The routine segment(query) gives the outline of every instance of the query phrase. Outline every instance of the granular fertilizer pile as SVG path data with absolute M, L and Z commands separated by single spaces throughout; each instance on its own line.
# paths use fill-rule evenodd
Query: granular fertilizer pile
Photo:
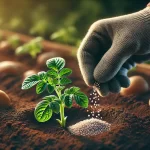
M 99 134 L 110 130 L 110 127 L 111 125 L 105 121 L 100 120 L 95 118 L 90 118 L 92 119 L 87 119 L 79 122 L 69 127 L 68 128 L 71 133 L 76 135 L 83 136 L 90 136 L 97 135 Z

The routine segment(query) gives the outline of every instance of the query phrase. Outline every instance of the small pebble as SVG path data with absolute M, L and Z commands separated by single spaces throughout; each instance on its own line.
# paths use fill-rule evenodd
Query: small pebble
M 0 90 L 0 108 L 5 108 L 9 107 L 11 102 L 9 97 L 4 91 Z
M 18 75 L 22 74 L 25 70 L 25 69 L 24 65 L 18 62 L 10 61 L 2 61 L 4 62 L 0 62 L 0 71 L 1 75 L 3 72 L 5 74 Z
M 130 80 L 130 86 L 127 88 L 122 88 L 120 94 L 125 96 L 130 95 L 136 94 L 137 95 L 141 94 L 148 91 L 149 87 L 147 82 L 143 77 L 139 76 L 133 76 L 129 78 Z

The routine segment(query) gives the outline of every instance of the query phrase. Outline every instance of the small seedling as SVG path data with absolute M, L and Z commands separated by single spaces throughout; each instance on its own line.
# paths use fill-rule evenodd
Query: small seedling
M 77 45 L 79 41 L 79 37 L 77 35 L 78 33 L 76 27 L 72 26 L 67 26 L 67 29 L 66 27 L 62 28 L 57 31 L 53 33 L 52 34 L 50 37 L 50 39 L 58 42 L 65 43 L 77 46 L 79 45 Z
M 73 104 L 73 99 L 79 105 L 84 108 L 88 108 L 88 98 L 84 93 L 80 91 L 80 88 L 74 86 L 69 88 L 64 88 L 67 84 L 71 83 L 71 80 L 66 77 L 72 74 L 72 70 L 68 68 L 64 68 L 65 64 L 65 60 L 61 57 L 57 57 L 47 60 L 46 64 L 49 69 L 47 72 L 42 71 L 37 74 L 27 77 L 24 81 L 22 85 L 22 89 L 25 90 L 30 88 L 36 85 L 36 93 L 39 94 L 45 91 L 46 90 L 51 94 L 55 91 L 56 95 L 49 95 L 44 97 L 42 101 L 38 103 L 35 109 L 34 114 L 37 121 L 42 122 L 48 121 L 52 116 L 52 113 L 60 113 L 60 119 L 56 119 L 60 124 L 62 127 L 66 127 L 66 122 L 67 116 L 64 115 L 64 110 L 65 106 L 69 108 L 71 108 Z
M 44 39 L 42 37 L 38 37 L 25 44 L 21 46 L 16 49 L 16 55 L 25 54 L 30 54 L 32 58 L 35 58 L 36 57 L 38 53 L 40 53 L 42 49 L 42 46 L 41 41 Z

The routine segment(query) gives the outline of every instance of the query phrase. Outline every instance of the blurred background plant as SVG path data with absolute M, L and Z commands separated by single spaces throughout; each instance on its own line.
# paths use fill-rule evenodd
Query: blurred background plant
M 14 36 L 11 36 L 7 39 L 8 43 L 13 47 L 11 48 L 15 48 L 14 49 L 18 47 L 20 44 L 21 43 L 19 37 L 16 35 L 12 35 Z
M 37 54 L 41 52 L 42 50 L 42 43 L 41 43 L 43 39 L 42 37 L 37 37 L 32 40 L 24 44 L 17 48 L 15 52 L 17 56 L 18 55 L 25 54 L 29 54 L 32 58 L 36 58 Z
M 121 0 L 123 1 L 117 0 L 60 0 L 26 0 L 22 1 L 18 0 L 0 0 L 0 25 L 1 29 L 6 29 L 19 32 L 36 36 L 41 36 L 47 39 L 53 40 L 54 41 L 72 45 L 78 46 L 81 40 L 86 33 L 90 25 L 95 21 L 99 19 L 120 15 L 137 11 L 144 8 L 150 0 Z

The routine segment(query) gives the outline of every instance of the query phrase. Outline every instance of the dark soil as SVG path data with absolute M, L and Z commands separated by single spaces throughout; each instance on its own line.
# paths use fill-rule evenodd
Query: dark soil
M 13 150 L 19 149 L 36 150 L 40 149 L 45 150 L 52 150 L 56 149 L 71 150 L 86 149 L 93 150 L 104 149 L 124 150 L 122 149 L 131 150 L 146 150 L 150 149 L 150 106 L 149 108 L 148 103 L 150 96 L 150 91 L 142 95 L 138 96 L 123 97 L 118 94 L 112 94 L 104 98 L 100 98 L 100 108 L 102 109 L 101 113 L 102 119 L 112 124 L 111 130 L 96 136 L 90 137 L 83 137 L 75 136 L 69 133 L 66 129 L 62 129 L 56 121 L 55 119 L 60 117 L 57 115 L 53 115 L 52 119 L 45 123 L 38 123 L 34 118 L 33 113 L 35 105 L 40 101 L 44 94 L 40 95 L 36 95 L 34 88 L 24 91 L 21 90 L 21 84 L 23 80 L 23 76 L 18 76 L 18 77 L 0 73 L 0 90 L 4 91 L 8 94 L 11 99 L 12 103 L 10 108 L 4 109 L 0 109 L 0 149 Z M 0 52 L 0 61 L 8 60 L 20 62 L 26 66 L 27 70 L 31 69 L 42 70 L 46 70 L 46 68 L 41 68 L 36 65 L 36 60 L 31 59 L 31 57 L 27 55 L 21 56 L 16 57 L 13 50 L 8 49 L 4 52 Z M 72 79 L 74 85 L 79 86 L 88 96 L 93 90 L 86 86 L 82 79 L 78 66 L 77 60 L 72 56 L 67 56 L 67 53 L 65 58 L 67 63 L 67 67 L 73 68 L 73 74 L 70 78 Z M 67 126 L 71 125 L 80 121 L 87 118 L 88 114 L 86 110 L 75 105 L 72 109 L 65 109 L 65 115 L 68 116 L 67 122 Z

